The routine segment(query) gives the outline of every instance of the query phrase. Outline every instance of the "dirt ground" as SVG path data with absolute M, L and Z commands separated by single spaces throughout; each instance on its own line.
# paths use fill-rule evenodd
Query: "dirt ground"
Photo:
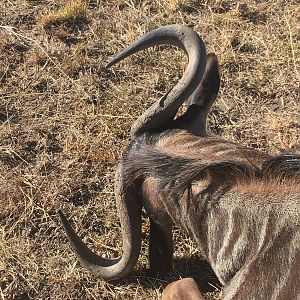
M 174 269 L 167 277 L 153 278 L 147 274 L 147 219 L 143 224 L 143 249 L 135 272 L 128 279 L 113 283 L 107 283 L 90 275 L 77 261 L 69 246 L 57 216 L 57 209 L 62 209 L 72 221 L 77 231 L 91 248 L 107 257 L 118 256 L 121 248 L 120 229 L 113 194 L 113 180 L 115 167 L 128 141 L 131 124 L 147 107 L 166 92 L 180 78 L 187 61 L 185 55 L 175 48 L 163 47 L 146 50 L 107 70 L 102 65 L 144 33 L 163 25 L 176 23 L 190 26 L 202 36 L 209 52 L 215 52 L 219 59 L 222 76 L 221 92 L 209 116 L 209 130 L 226 138 L 271 153 L 300 150 L 299 64 L 300 60 L 300 1 L 272 0 L 267 1 L 255 0 L 236 1 L 208 0 L 204 1 L 174 0 L 85 0 L 56 1 L 52 0 L 5 0 L 0 2 L 0 247 L 0 299 L 159 299 L 163 288 L 170 282 L 181 277 L 192 276 L 209 291 L 206 295 L 208 299 L 220 299 L 222 289 L 209 272 L 194 244 L 176 230 L 174 235 L 176 247 Z

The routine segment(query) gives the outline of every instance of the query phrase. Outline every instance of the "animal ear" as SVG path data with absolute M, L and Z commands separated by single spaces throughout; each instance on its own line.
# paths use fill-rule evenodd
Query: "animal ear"
M 204 109 L 208 113 L 209 110 L 216 98 L 219 90 L 220 85 L 220 81 L 219 66 L 217 56 L 213 53 L 207 55 L 207 63 L 204 75 L 199 85 L 190 97 L 187 102 L 188 106 L 194 105 L 201 106 L 203 111 Z
M 218 60 L 216 54 L 209 54 L 207 57 L 207 62 L 204 74 L 200 83 L 196 89 L 193 93 L 189 98 L 187 102 L 188 107 L 186 113 L 176 119 L 172 124 L 172 128 L 179 128 L 184 129 L 193 134 L 199 136 L 206 136 L 206 121 L 208 113 L 211 107 L 217 96 L 219 90 L 220 84 L 220 78 Z

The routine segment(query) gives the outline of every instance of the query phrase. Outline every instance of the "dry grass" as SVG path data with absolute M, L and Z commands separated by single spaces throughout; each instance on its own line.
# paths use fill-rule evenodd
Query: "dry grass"
M 147 265 L 146 242 L 135 273 L 126 280 L 113 284 L 94 278 L 80 266 L 71 251 L 57 218 L 56 209 L 61 207 L 74 222 L 79 233 L 93 249 L 108 256 L 116 255 L 120 248 L 120 230 L 113 197 L 113 176 L 115 167 L 128 141 L 130 126 L 135 118 L 177 81 L 187 60 L 182 53 L 174 49 L 167 51 L 148 50 L 129 59 L 107 71 L 101 67 L 104 63 L 143 33 L 161 25 L 177 23 L 190 25 L 203 36 L 209 50 L 217 53 L 222 69 L 222 88 L 217 102 L 210 115 L 209 129 L 227 138 L 274 153 L 292 149 L 300 151 L 299 64 L 300 53 L 299 32 L 299 1 L 222 1 L 218 0 L 196 1 L 134 1 L 82 1 L 60 2 L 52 0 L 17 0 L 0 2 L 0 188 L 0 299 L 159 299 L 162 288 L 169 282 L 181 276 L 194 276 L 201 282 L 200 254 L 191 242 L 176 231 L 176 256 L 175 270 L 166 278 L 149 278 L 145 270 Z M 145 219 L 143 238 L 147 239 L 147 223 Z M 217 292 L 206 297 L 220 298 Z
M 47 29 L 51 27 L 55 27 L 63 25 L 67 28 L 83 20 L 87 21 L 86 17 L 88 8 L 87 2 L 84 0 L 71 0 L 68 2 L 56 12 L 51 12 L 40 17 L 38 24 L 42 26 L 43 28 Z

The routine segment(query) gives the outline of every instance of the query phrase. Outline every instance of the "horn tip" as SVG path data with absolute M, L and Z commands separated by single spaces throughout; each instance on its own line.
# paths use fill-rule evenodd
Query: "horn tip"
M 61 222 L 64 227 L 66 227 L 69 223 L 68 219 L 66 217 L 62 211 L 60 210 L 57 211 L 57 212 L 59 216 Z
M 120 57 L 119 56 L 121 55 L 116 55 L 118 56 L 113 57 L 110 61 L 105 64 L 104 67 L 107 69 L 114 65 L 115 64 L 120 61 Z
M 105 64 L 104 63 L 104 68 L 107 69 L 109 68 L 114 64 L 113 61 L 111 61 L 109 62 Z

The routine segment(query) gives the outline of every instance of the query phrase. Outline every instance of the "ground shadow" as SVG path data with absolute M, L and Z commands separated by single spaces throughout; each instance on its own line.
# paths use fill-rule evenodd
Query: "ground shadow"
M 165 274 L 154 274 L 148 269 L 138 270 L 132 273 L 126 280 L 122 280 L 114 281 L 115 284 L 120 285 L 126 285 L 130 283 L 134 283 L 138 282 L 144 289 L 162 288 L 163 289 L 170 283 L 182 278 L 191 277 L 196 281 L 198 285 L 201 292 L 205 293 L 210 292 L 214 292 L 218 289 L 222 287 L 221 283 L 220 283 L 208 262 L 199 256 L 195 256 L 184 259 L 174 259 L 173 265 L 173 269 Z

